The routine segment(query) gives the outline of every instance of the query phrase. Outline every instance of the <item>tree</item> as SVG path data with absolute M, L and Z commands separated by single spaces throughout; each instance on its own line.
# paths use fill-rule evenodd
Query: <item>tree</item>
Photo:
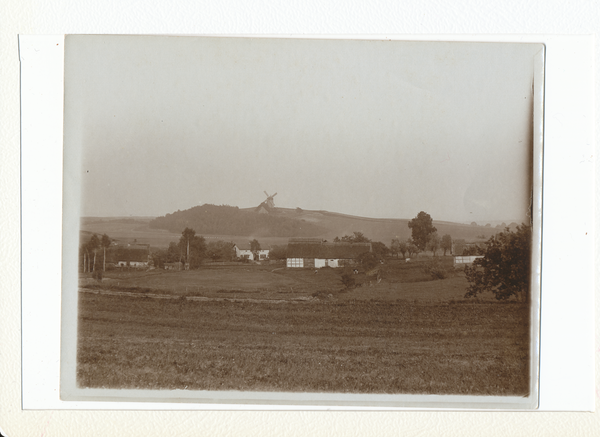
M 408 253 L 409 258 L 413 256 L 413 254 L 416 255 L 419 253 L 419 249 L 414 243 L 412 239 L 408 239 L 406 243 L 406 249 Z
M 195 230 L 186 227 L 182 233 L 178 246 L 180 254 L 180 259 L 185 259 L 187 269 L 194 269 L 200 266 L 202 261 L 206 254 L 206 246 L 205 239 L 201 236 L 197 236 Z
M 446 256 L 446 253 L 449 249 L 451 252 L 452 248 L 452 239 L 450 235 L 446 234 L 442 237 L 441 242 L 441 248 L 443 251 L 443 256 Z
M 100 240 L 97 235 L 98 234 L 93 234 L 88 243 L 86 248 L 88 253 L 93 252 L 94 253 L 94 257 L 93 264 L 91 271 L 95 271 L 96 269 L 96 258 L 97 250 L 100 246 Z M 89 254 L 88 257 L 88 271 L 90 271 L 89 266 Z
M 82 270 L 85 274 L 87 272 L 89 255 L 87 246 L 87 242 L 86 244 L 81 245 L 79 250 L 82 258 Z
M 152 253 L 152 257 L 153 263 L 155 268 L 160 269 L 164 268 L 164 264 L 166 259 L 166 250 L 159 250 Z
M 381 259 L 385 258 L 390 252 L 390 250 L 384 243 L 380 242 L 372 242 L 372 252 L 376 255 Z
M 398 253 L 402 253 L 402 258 L 407 258 L 403 255 L 406 253 L 406 240 L 400 240 L 396 238 L 394 238 L 391 245 L 390 246 L 390 252 L 393 256 L 395 254 L 397 259 L 398 257 Z
M 233 242 L 226 242 L 219 240 L 217 241 L 212 241 L 207 244 L 206 255 L 214 261 L 219 261 L 217 260 L 226 261 L 231 261 L 234 256 Z
M 438 230 L 433 226 L 431 216 L 421 210 L 416 217 L 409 221 L 408 226 L 412 231 L 412 239 L 414 243 L 420 251 L 424 251 L 426 249 L 430 234 L 431 235 Z
M 190 260 L 190 243 L 192 243 L 196 233 L 193 229 L 186 227 L 182 232 L 179 243 L 180 253 L 185 253 L 185 257 L 183 257 L 185 260 L 186 269 L 191 269 Z
M 485 247 L 481 247 L 479 244 L 473 243 L 471 244 L 466 244 L 464 247 L 462 254 L 464 256 L 469 256 L 484 255 L 486 251 Z M 484 245 L 486 244 L 485 242 Z
M 392 255 L 396 255 L 397 258 L 400 251 L 400 243 L 399 239 L 392 239 L 390 247 L 390 252 Z
M 174 262 L 182 262 L 182 252 L 178 243 L 174 242 L 170 242 L 169 246 L 166 252 L 166 257 L 165 262 L 173 263 Z
M 522 223 L 514 232 L 508 228 L 489 239 L 486 243 L 485 256 L 474 261 L 472 267 L 466 266 L 465 273 L 470 286 L 464 297 L 474 297 L 486 291 L 491 291 L 497 300 L 505 300 L 514 296 L 520 301 L 528 301 L 530 297 L 529 287 L 531 258 L 531 227 Z
M 365 270 L 369 270 L 380 264 L 380 259 L 375 253 L 371 252 L 364 252 L 359 255 L 357 259 L 360 264 Z
M 259 258 L 259 251 L 261 250 L 261 246 L 257 239 L 252 239 L 254 240 L 250 241 L 250 249 L 254 257 L 254 260 L 258 260 Z
M 181 262 L 183 255 L 178 243 L 174 242 L 170 242 L 169 247 L 166 249 L 153 252 L 152 256 L 155 267 L 161 269 L 163 268 L 165 263 L 170 263 Z M 187 249 L 187 243 L 186 246 Z
M 107 234 L 103 234 L 100 241 L 101 246 L 103 249 L 103 271 L 107 270 L 106 269 L 106 248 L 110 247 L 111 243 L 111 241 Z
M 408 250 L 408 244 L 407 240 L 400 240 L 398 244 L 398 249 L 400 253 L 402 253 L 404 260 L 406 257 L 405 255 Z
M 436 256 L 436 251 L 439 249 L 440 245 L 440 238 L 436 231 L 429 236 L 429 238 L 427 244 L 427 248 L 431 251 L 433 252 L 433 256 Z
M 252 252 L 259 251 L 261 250 L 261 246 L 257 239 L 252 239 L 254 240 L 250 241 L 250 249 Z
M 339 237 L 335 237 L 333 241 L 334 242 L 339 243 L 337 242 L 358 243 L 368 243 L 372 241 L 361 232 L 355 231 L 354 230 L 353 235 L 346 235 L 341 238 L 341 240 Z

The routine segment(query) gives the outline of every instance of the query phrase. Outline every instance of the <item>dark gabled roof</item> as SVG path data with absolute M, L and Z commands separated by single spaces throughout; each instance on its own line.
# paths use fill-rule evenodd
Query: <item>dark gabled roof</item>
M 330 259 L 356 259 L 363 253 L 372 251 L 370 243 L 342 243 L 296 242 L 290 241 L 287 248 L 287 258 L 307 258 Z
M 296 244 L 300 243 L 311 244 L 320 244 L 324 243 L 323 239 L 322 238 L 302 237 L 299 237 L 295 238 L 290 238 L 288 241 L 289 244 Z
M 112 262 L 122 261 L 139 262 L 148 262 L 149 252 L 148 247 L 143 248 L 142 245 L 133 245 L 131 246 L 112 246 L 107 249 L 107 260 L 110 260 Z

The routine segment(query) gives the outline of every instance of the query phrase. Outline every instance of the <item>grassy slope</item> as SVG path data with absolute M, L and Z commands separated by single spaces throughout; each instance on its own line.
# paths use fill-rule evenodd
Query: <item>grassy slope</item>
M 410 230 L 407 225 L 409 220 L 403 219 L 377 219 L 360 217 L 322 211 L 311 211 L 305 210 L 301 212 L 291 209 L 282 208 L 277 210 L 281 216 L 310 222 L 331 230 L 320 236 L 330 241 L 337 236 L 342 236 L 357 231 L 361 232 L 374 241 L 383 241 L 388 247 L 393 238 L 410 238 Z M 149 244 L 154 247 L 164 248 L 168 246 L 169 242 L 178 240 L 179 234 L 171 233 L 165 230 L 153 229 L 149 228 L 148 224 L 151 218 L 138 218 L 131 220 L 120 218 L 82 218 L 82 238 L 88 239 L 92 233 L 105 234 L 122 242 L 132 242 L 135 238 L 138 243 Z M 499 229 L 465 225 L 454 223 L 433 221 L 440 235 L 450 234 L 453 239 L 465 239 L 469 241 L 484 241 L 477 237 L 483 235 L 486 239 L 500 230 Z M 216 240 L 232 241 L 240 246 L 247 246 L 252 237 L 229 235 L 204 235 L 207 241 Z M 259 241 L 263 247 L 287 244 L 288 238 L 268 237 L 260 237 Z
M 299 212 L 289 209 L 278 210 L 287 216 L 308 221 L 332 230 L 322 236 L 330 241 L 335 237 L 350 234 L 355 231 L 361 232 L 374 241 L 382 241 L 388 246 L 393 238 L 407 239 L 411 237 L 411 231 L 408 227 L 409 219 L 390 219 L 368 218 L 323 211 L 310 211 L 306 210 Z M 455 239 L 463 239 L 474 241 L 478 240 L 478 236 L 483 235 L 487 238 L 499 231 L 499 229 L 481 226 L 474 226 L 434 220 L 434 225 L 437 229 L 439 235 L 449 234 Z
M 459 272 L 442 281 L 431 281 L 431 276 L 423 270 L 423 262 L 405 263 L 401 261 L 391 260 L 381 269 L 382 282 L 378 283 L 361 269 L 358 275 L 353 276 L 357 283 L 364 286 L 340 293 L 342 287 L 340 269 L 320 269 L 316 275 L 312 269 L 283 269 L 283 264 L 269 265 L 259 265 L 241 264 L 230 266 L 205 266 L 198 270 L 184 271 L 166 271 L 162 270 L 142 271 L 107 271 L 101 285 L 92 281 L 90 287 L 146 293 L 161 293 L 175 295 L 190 295 L 210 297 L 247 297 L 265 299 L 278 299 L 290 297 L 309 297 L 319 292 L 332 293 L 338 300 L 373 299 L 392 301 L 399 299 L 429 299 L 434 301 L 463 298 L 467 285 L 463 272 Z M 439 257 L 446 268 L 452 269 L 452 257 Z

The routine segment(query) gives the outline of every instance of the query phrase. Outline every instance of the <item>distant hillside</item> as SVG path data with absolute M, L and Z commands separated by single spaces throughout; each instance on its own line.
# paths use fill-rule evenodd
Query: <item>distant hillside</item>
M 186 227 L 192 228 L 200 235 L 227 234 L 231 235 L 265 237 L 313 237 L 322 235 L 328 230 L 320 226 L 303 220 L 299 220 L 276 214 L 263 214 L 250 210 L 242 210 L 237 207 L 210 205 L 206 204 L 156 218 L 149 223 L 150 228 L 167 230 L 178 234 Z
M 330 241 L 337 236 L 351 235 L 355 231 L 361 232 L 373 241 L 380 241 L 389 246 L 393 238 L 406 239 L 411 238 L 411 230 L 408 226 L 409 219 L 399 219 L 369 218 L 325 211 L 277 208 L 279 214 L 284 217 L 295 218 L 326 228 L 326 232 L 319 236 Z M 464 239 L 468 241 L 480 241 L 488 238 L 501 230 L 496 228 L 480 226 L 474 226 L 442 221 L 433 220 L 433 224 L 437 229 L 438 235 L 450 234 L 453 239 Z
M 354 231 L 361 232 L 372 241 L 380 241 L 389 246 L 393 238 L 406 239 L 411 237 L 411 231 L 408 227 L 409 219 L 386 219 L 361 217 L 319 210 L 304 210 L 300 208 L 274 208 L 270 214 L 258 214 L 255 208 L 243 209 L 227 206 L 203 205 L 157 218 L 139 217 L 84 217 L 81 221 L 81 241 L 89 240 L 93 233 L 100 235 L 105 233 L 119 243 L 144 243 L 156 248 L 166 248 L 170 242 L 178 240 L 183 229 L 188 226 L 208 240 L 232 241 L 244 248 L 249 245 L 249 240 L 257 238 L 262 246 L 285 245 L 290 237 L 317 237 L 332 241 L 337 236 L 351 235 Z M 476 226 L 435 220 L 435 216 L 433 223 L 441 237 L 448 233 L 454 240 L 463 239 L 469 242 L 482 242 L 498 232 L 502 231 L 504 227 Z M 513 230 L 517 223 L 509 223 Z

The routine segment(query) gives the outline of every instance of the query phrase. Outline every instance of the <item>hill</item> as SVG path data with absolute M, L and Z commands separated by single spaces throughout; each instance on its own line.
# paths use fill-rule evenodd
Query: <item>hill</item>
M 100 235 L 105 233 L 120 243 L 134 242 L 148 244 L 155 248 L 163 248 L 168 246 L 169 242 L 178 240 L 181 232 L 186 226 L 192 228 L 209 241 L 216 240 L 231 241 L 244 248 L 252 238 L 257 238 L 262 246 L 285 245 L 290 237 L 317 237 L 332 241 L 334 238 L 352 234 L 356 230 L 374 241 L 380 241 L 389 246 L 393 238 L 407 239 L 412 235 L 408 225 L 409 219 L 368 218 L 320 210 L 303 210 L 299 208 L 275 208 L 271 214 L 257 214 L 255 208 L 247 209 L 232 207 L 216 207 L 212 205 L 204 205 L 157 218 L 135 217 L 84 217 L 81 221 L 81 238 L 89 239 L 94 232 Z M 450 234 L 454 240 L 463 239 L 469 242 L 482 242 L 503 229 L 492 227 L 476 226 L 433 220 L 439 235 Z M 242 220 L 248 217 L 252 218 L 243 226 L 237 227 L 236 220 Z
M 280 215 L 287 217 L 291 217 L 321 226 L 328 230 L 320 236 L 330 241 L 337 236 L 349 235 L 356 231 L 361 232 L 366 236 L 374 241 L 381 241 L 388 246 L 393 238 L 406 239 L 411 238 L 411 231 L 408 227 L 409 219 L 369 218 L 325 211 L 278 208 Z M 482 241 L 502 230 L 498 228 L 461 224 L 434 220 L 433 224 L 437 229 L 438 235 L 450 234 L 453 239 L 464 239 L 468 241 Z
M 156 218 L 149 223 L 149 228 L 162 229 L 179 233 L 187 227 L 194 229 L 197 234 L 223 234 L 253 237 L 314 237 L 322 235 L 327 229 L 304 220 L 288 217 L 278 214 L 262 214 L 252 210 L 245 210 L 230 206 L 220 206 L 206 204 Z

